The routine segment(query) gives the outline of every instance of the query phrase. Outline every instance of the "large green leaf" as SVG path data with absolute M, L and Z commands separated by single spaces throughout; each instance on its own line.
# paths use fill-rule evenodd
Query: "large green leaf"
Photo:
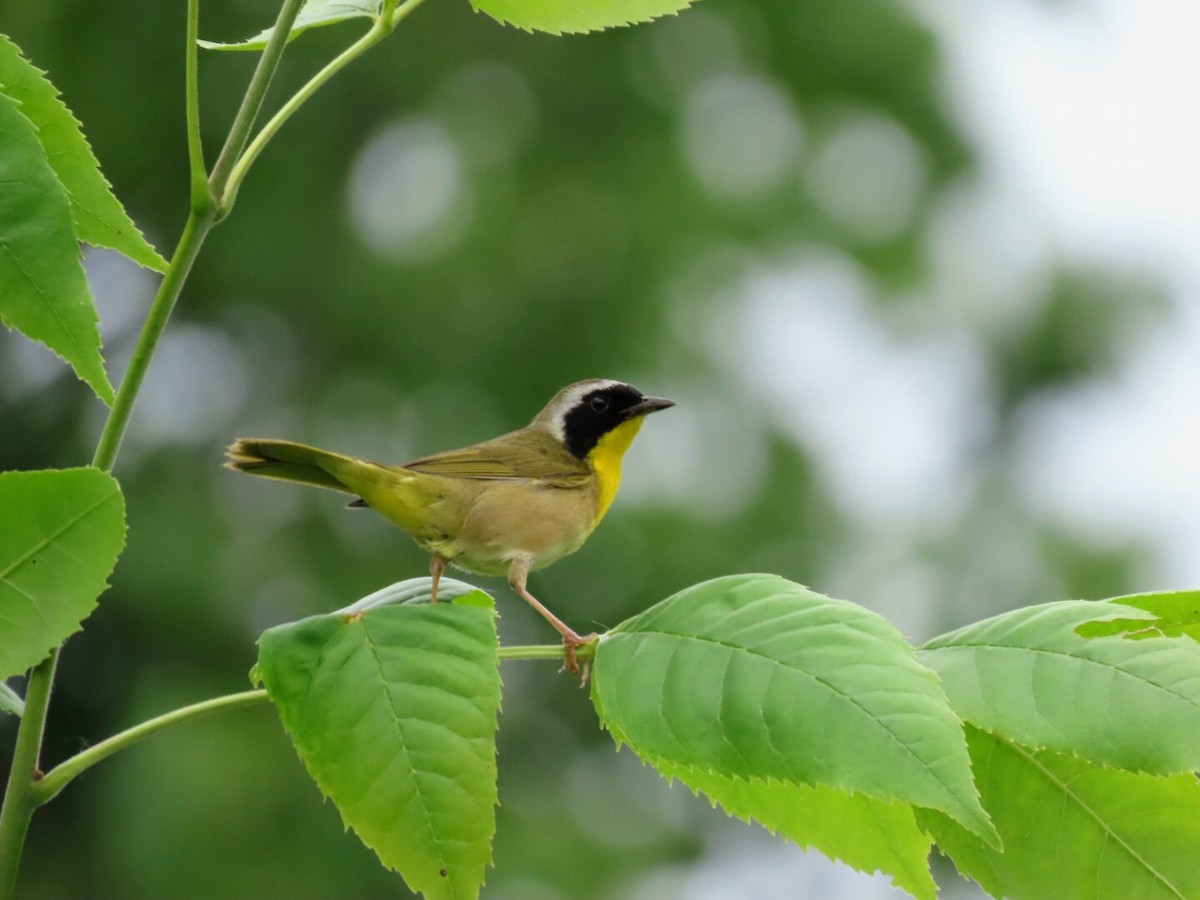
M 1186 636 L 1200 642 L 1200 591 L 1178 591 L 1174 592 L 1146 593 L 1113 598 L 1096 605 L 1097 614 L 1105 617 L 1077 626 L 1076 632 L 1085 637 L 1120 636 L 1135 640 L 1166 636 Z M 1130 618 L 1116 617 L 1104 607 L 1111 604 L 1134 608 L 1149 614 Z
M 36 664 L 75 631 L 94 608 L 123 547 L 125 534 L 124 501 L 117 482 L 108 474 L 92 468 L 0 473 L 0 679 L 21 673 Z
M 289 42 L 310 28 L 329 25 L 355 18 L 375 18 L 381 5 L 380 0 L 307 0 L 297 16 L 288 38 Z M 199 45 L 207 49 L 247 51 L 256 51 L 265 48 L 275 30 L 271 27 L 241 42 L 225 43 L 200 40 Z
M 721 578 L 688 588 L 607 633 L 599 640 L 594 663 L 593 699 L 602 720 L 619 744 L 627 743 L 643 758 L 735 777 L 825 786 L 942 810 L 984 837 L 994 835 L 973 785 L 961 722 L 952 710 L 935 676 L 916 661 L 912 648 L 885 619 L 857 605 L 824 597 L 774 575 L 746 575 Z
M 577 0 L 471 0 L 473 7 L 502 23 L 509 24 L 526 30 L 547 32 L 553 34 L 588 32 L 645 22 L 686 9 L 695 0 L 593 0 L 581 2 Z
M 412 889 L 434 898 L 476 897 L 491 857 L 496 789 L 495 737 L 500 690 L 494 608 L 462 604 L 487 600 L 478 592 L 453 603 L 387 606 L 341 615 L 315 617 L 270 629 L 261 636 L 257 674 L 264 683 L 297 750 L 320 789 L 335 802 L 343 818 L 386 865 L 399 871 Z
M 890 803 L 860 794 L 853 795 L 834 788 L 756 779 L 741 779 L 658 760 L 651 763 L 665 777 L 674 778 L 723 807 L 728 814 L 747 821 L 753 821 L 805 848 L 812 847 L 867 874 L 879 871 L 890 876 L 896 886 L 919 898 L 935 898 L 936 886 L 929 871 L 928 856 L 932 839 L 918 827 L 912 807 L 902 803 Z
M 41 71 L 24 58 L 15 44 L 0 34 L 0 91 L 19 103 L 21 112 L 32 122 L 45 152 L 45 157 L 69 196 L 76 238 L 86 243 L 115 250 L 143 266 L 164 272 L 168 264 L 142 236 L 113 193 L 76 119 L 59 98 L 57 90 Z
M 1086 897 L 1102 900 L 1200 897 L 1200 864 L 1196 861 L 1200 840 L 1200 789 L 1194 774 L 1160 777 L 1108 769 L 1049 751 L 1033 751 L 968 726 L 971 753 L 983 799 L 1003 840 L 1003 853 L 987 845 L 943 815 L 920 810 L 917 817 L 965 876 L 975 879 L 993 896 L 1050 900 Z
M 1200 644 L 1186 637 L 1166 637 L 1135 641 L 1110 636 L 1088 640 L 1075 632 L 1080 625 L 1104 616 L 1132 620 L 1149 614 L 1115 603 L 1065 601 L 1014 610 L 932 640 L 917 654 L 920 660 L 939 674 L 954 707 L 965 720 L 1027 746 L 1081 754 L 1092 761 L 1136 771 L 1169 774 L 1200 768 Z
M 16 101 L 0 92 L 0 296 L 0 321 L 43 343 L 67 361 L 104 402 L 111 404 L 114 395 L 101 358 L 98 319 L 81 263 L 68 196 L 48 162 L 34 125 L 22 114 Z

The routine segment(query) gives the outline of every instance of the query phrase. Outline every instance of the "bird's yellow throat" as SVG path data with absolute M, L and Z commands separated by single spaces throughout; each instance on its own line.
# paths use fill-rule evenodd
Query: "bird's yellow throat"
M 602 519 L 617 493 L 621 477 L 621 464 L 623 456 L 630 446 L 642 425 L 645 416 L 636 416 L 613 429 L 603 436 L 588 454 L 587 459 L 597 476 L 599 487 L 599 501 L 593 527 Z

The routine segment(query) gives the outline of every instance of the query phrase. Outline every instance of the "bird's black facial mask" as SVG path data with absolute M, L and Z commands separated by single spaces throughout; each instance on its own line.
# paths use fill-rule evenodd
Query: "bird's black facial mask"
M 563 437 L 565 446 L 576 457 L 584 459 L 602 437 L 634 415 L 650 411 L 639 406 L 647 399 L 639 390 L 627 384 L 614 384 L 593 391 L 583 396 L 577 404 L 566 413 L 563 420 Z

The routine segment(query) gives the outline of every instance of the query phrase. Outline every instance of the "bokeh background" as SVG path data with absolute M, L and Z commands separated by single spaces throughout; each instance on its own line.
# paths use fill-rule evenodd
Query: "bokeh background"
M 603 34 L 557 38 L 501 27 L 458 0 L 430 0 L 386 42 L 325 88 L 281 134 L 246 180 L 233 216 L 211 236 L 156 359 L 116 469 L 129 500 L 130 542 L 102 604 L 64 654 L 46 744 L 50 762 L 169 707 L 244 688 L 262 628 L 343 605 L 387 583 L 425 572 L 426 558 L 379 518 L 346 512 L 333 495 L 245 479 L 219 469 L 222 448 L 236 435 L 282 436 L 395 462 L 523 425 L 559 385 L 586 376 L 620 377 L 680 404 L 649 423 L 627 460 L 625 487 L 604 525 L 579 554 L 532 579 L 531 588 L 580 629 L 606 628 L 684 586 L 727 572 L 769 570 L 883 612 L 914 641 L 1023 603 L 1200 585 L 1200 174 L 1198 9 L 1190 0 L 1142 4 L 1112 0 L 862 0 L 706 0 L 677 18 Z M 405 896 L 401 879 L 381 869 L 309 782 L 269 708 L 208 719 L 157 737 L 95 768 L 34 819 L 21 896 L 157 898 Z M 501 803 L 489 899 L 893 897 L 890 886 L 731 821 L 611 747 L 583 693 L 549 663 L 505 663 L 499 754 Z M 61 88 L 129 211 L 166 253 L 184 221 L 187 182 L 182 109 L 183 5 L 0 0 L 0 25 Z M 88 461 L 104 411 L 45 349 L 0 333 L 0 469 L 70 466 Z M 86 254 L 116 381 L 156 280 L 108 253 Z M 252 56 L 204 54 L 201 68 L 205 141 L 214 155 L 253 63 Z M 297 86 L 362 25 L 311 31 L 289 50 L 272 99 Z M 274 16 L 273 3 L 207 0 L 201 33 L 228 41 L 256 32 Z M 498 581 L 482 581 L 497 594 L 506 643 L 549 642 L 550 631 Z M 973 889 L 939 863 L 948 896 L 973 896 Z M 0 720 L 4 766 L 15 726 Z

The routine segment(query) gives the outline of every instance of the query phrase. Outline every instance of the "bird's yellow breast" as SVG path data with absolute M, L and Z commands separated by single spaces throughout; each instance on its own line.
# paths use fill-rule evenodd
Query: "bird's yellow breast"
M 638 432 L 643 422 L 643 416 L 638 416 L 621 424 L 603 436 L 589 453 L 587 459 L 597 477 L 599 492 L 595 518 L 592 524 L 593 529 L 598 524 L 607 511 L 616 495 L 620 484 L 622 459 Z

